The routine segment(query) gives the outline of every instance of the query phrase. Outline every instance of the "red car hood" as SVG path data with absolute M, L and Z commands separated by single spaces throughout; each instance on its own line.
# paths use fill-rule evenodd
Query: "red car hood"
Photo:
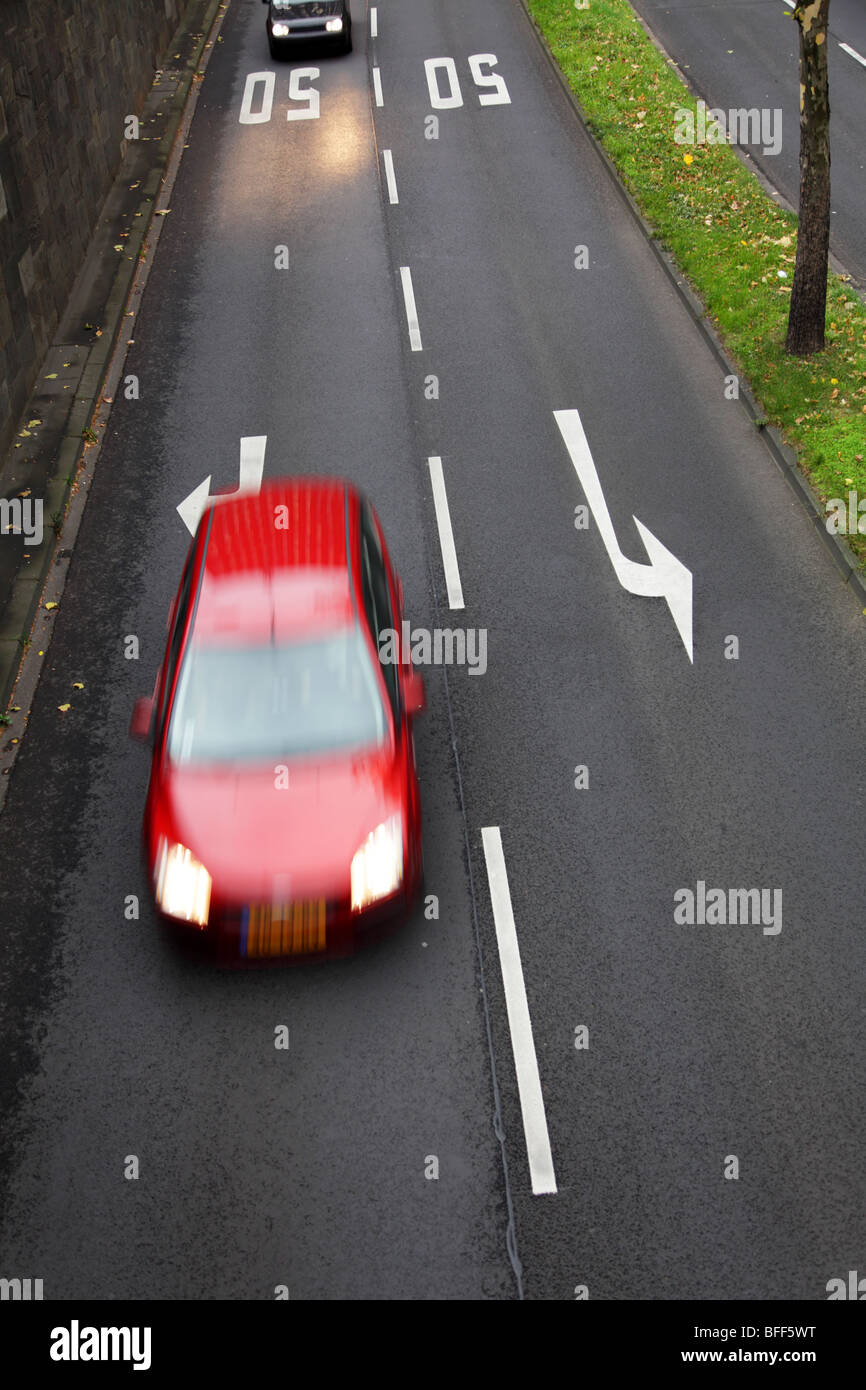
M 351 858 L 372 830 L 395 813 L 403 829 L 403 792 L 393 754 L 387 751 L 352 759 L 313 763 L 288 763 L 288 786 L 279 786 L 274 763 L 250 769 L 191 770 L 173 767 L 163 785 L 162 808 L 156 819 L 206 867 L 213 880 L 213 897 L 236 902 L 345 896 L 349 891 Z

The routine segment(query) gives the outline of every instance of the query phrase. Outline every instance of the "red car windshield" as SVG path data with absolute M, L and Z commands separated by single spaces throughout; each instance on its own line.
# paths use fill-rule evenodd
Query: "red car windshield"
M 337 630 L 320 639 L 268 645 L 193 644 L 185 657 L 176 693 L 168 737 L 168 754 L 173 763 L 249 762 L 321 753 L 348 752 L 382 745 L 388 726 L 371 656 L 358 627 Z

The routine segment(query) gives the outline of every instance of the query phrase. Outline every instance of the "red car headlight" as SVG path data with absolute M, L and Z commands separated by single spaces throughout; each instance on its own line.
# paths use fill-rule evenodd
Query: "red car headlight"
M 163 912 L 174 918 L 204 927 L 208 921 L 212 881 L 210 875 L 185 846 L 168 842 L 163 836 L 160 841 L 154 871 L 154 890 L 158 905 Z
M 353 911 L 358 911 L 375 901 L 388 896 L 398 889 L 403 879 L 403 846 L 401 818 L 395 815 L 379 825 L 368 837 L 353 856 L 351 867 L 351 906 Z

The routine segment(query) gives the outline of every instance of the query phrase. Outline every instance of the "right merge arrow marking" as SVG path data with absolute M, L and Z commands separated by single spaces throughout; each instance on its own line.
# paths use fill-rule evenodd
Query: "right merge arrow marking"
M 636 595 L 661 597 L 665 599 L 691 662 L 693 662 L 693 636 L 692 573 L 637 518 L 633 517 L 649 558 L 649 565 L 633 561 L 625 556 L 619 546 L 598 476 L 578 411 L 573 409 L 552 412 L 560 431 L 620 584 L 628 591 Z

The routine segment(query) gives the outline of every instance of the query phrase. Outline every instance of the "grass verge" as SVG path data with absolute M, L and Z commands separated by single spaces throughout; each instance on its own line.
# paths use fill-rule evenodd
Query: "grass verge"
M 656 237 L 675 258 L 704 305 L 731 359 L 759 402 L 768 422 L 781 431 L 824 504 L 853 492 L 866 501 L 866 308 L 841 276 L 828 276 L 826 350 L 808 359 L 791 358 L 784 349 L 796 247 L 797 217 L 777 206 L 727 143 L 685 146 L 674 141 L 677 109 L 696 110 L 696 101 L 644 31 L 627 0 L 592 0 L 588 9 L 577 10 L 573 0 L 526 0 L 527 6 L 578 101 L 590 130 L 605 148 Z M 866 533 L 846 536 L 862 570 L 866 574 Z M 800 74 L 791 72 L 792 89 L 796 90 Z

